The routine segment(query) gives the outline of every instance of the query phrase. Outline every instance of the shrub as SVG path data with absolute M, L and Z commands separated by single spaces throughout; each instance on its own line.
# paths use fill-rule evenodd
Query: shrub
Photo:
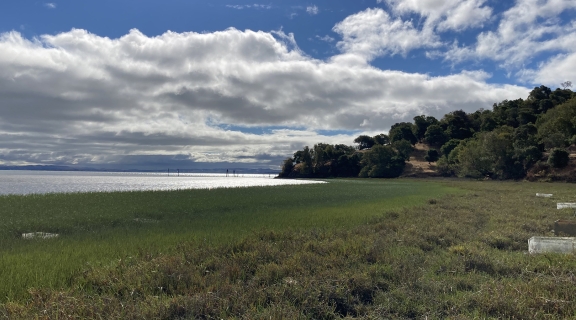
M 425 160 L 429 162 L 436 162 L 439 158 L 439 154 L 437 150 L 435 149 L 429 149 L 427 152 L 426 157 L 425 155 Z
M 566 150 L 558 148 L 556 148 L 552 150 L 548 159 L 548 164 L 555 168 L 562 168 L 566 166 L 568 164 L 569 160 L 569 154 Z

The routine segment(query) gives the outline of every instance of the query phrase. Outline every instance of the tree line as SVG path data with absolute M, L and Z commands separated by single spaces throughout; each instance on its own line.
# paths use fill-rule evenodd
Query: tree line
M 439 120 L 432 116 L 420 115 L 413 118 L 413 122 L 402 122 L 394 124 L 387 134 L 381 134 L 374 136 L 361 135 L 355 138 L 353 146 L 319 143 L 295 152 L 293 156 L 284 160 L 280 177 L 380 177 L 387 178 L 400 176 L 416 144 L 421 143 L 428 145 L 426 161 L 435 162 L 438 173 L 445 176 L 471 177 L 475 178 L 486 177 L 497 179 L 522 179 L 533 166 L 550 166 L 558 168 L 568 164 L 569 154 L 566 148 L 576 142 L 576 93 L 572 91 L 563 83 L 563 89 L 558 88 L 553 91 L 545 86 L 535 87 L 526 99 L 506 100 L 494 104 L 491 110 L 480 109 L 472 113 L 457 110 L 446 114 Z M 547 161 L 543 161 L 544 152 L 549 154 Z

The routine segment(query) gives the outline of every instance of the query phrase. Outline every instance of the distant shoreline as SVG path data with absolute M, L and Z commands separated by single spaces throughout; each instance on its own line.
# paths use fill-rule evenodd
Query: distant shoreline
M 115 173 L 128 172 L 157 173 L 168 172 L 168 168 L 162 170 L 154 169 L 114 169 L 94 168 L 86 167 L 78 168 L 67 166 L 54 166 L 50 165 L 46 166 L 42 165 L 28 165 L 26 166 L 0 166 L 0 171 L 9 171 L 13 170 L 24 171 L 56 171 L 85 172 L 111 172 Z M 174 172 L 187 173 L 226 173 L 226 169 L 231 173 L 235 171 L 238 174 L 279 174 L 281 170 L 263 169 L 231 168 L 200 169 L 189 169 L 169 168 L 170 173 Z

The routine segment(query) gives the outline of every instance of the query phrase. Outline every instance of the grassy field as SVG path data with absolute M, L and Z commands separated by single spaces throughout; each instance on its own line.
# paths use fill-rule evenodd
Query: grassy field
M 233 190 L 222 190 L 217 193 L 144 193 L 47 196 L 30 199 L 11 197 L 3 200 L 21 213 L 14 216 L 12 227 L 3 227 L 13 235 L 2 239 L 9 246 L 2 253 L 2 270 L 13 263 L 41 257 L 45 251 L 47 264 L 57 259 L 69 259 L 69 264 L 76 264 L 76 253 L 88 259 L 66 272 L 66 282 L 46 284 L 40 281 L 54 277 L 42 271 L 26 297 L 18 290 L 17 299 L 0 305 L 0 317 L 14 318 L 191 319 L 322 319 L 351 318 L 379 319 L 388 318 L 467 319 L 471 318 L 558 319 L 576 318 L 576 259 L 574 255 L 549 254 L 527 255 L 527 240 L 534 235 L 551 236 L 552 223 L 557 219 L 574 219 L 572 210 L 556 210 L 556 202 L 575 202 L 576 186 L 571 184 L 446 180 L 423 181 L 411 180 L 335 180 L 329 185 Z M 61 232 L 63 237 L 54 242 L 44 241 L 26 242 L 15 238 L 15 232 L 30 231 L 53 222 L 49 231 Z M 61 206 L 59 218 L 41 223 L 22 214 L 33 208 L 50 204 L 50 208 Z M 88 223 L 84 214 L 72 208 L 102 212 Z M 134 217 L 159 220 L 150 225 L 132 225 Z M 536 198 L 536 192 L 554 194 L 553 198 Z M 174 200 L 187 198 L 188 204 L 173 205 Z M 104 210 L 86 209 L 101 202 Z M 71 200 L 68 206 L 62 206 L 62 199 Z M 140 247 L 130 239 L 141 239 Z M 11 276 L 2 273 L 3 282 Z M 57 224 L 66 218 L 67 224 Z
M 77 274 L 89 268 L 105 266 L 118 260 L 145 254 L 170 253 L 180 242 L 191 241 L 213 245 L 230 243 L 264 230 L 276 231 L 351 227 L 366 223 L 390 210 L 422 204 L 431 197 L 437 197 L 455 190 L 446 187 L 411 181 L 355 180 L 334 180 L 327 184 L 294 186 L 155 192 L 138 192 L 4 196 L 0 198 L 0 301 L 21 300 L 29 296 L 28 289 L 34 287 L 58 289 L 71 287 Z M 58 239 L 44 240 L 23 240 L 21 234 L 31 232 L 59 233 Z

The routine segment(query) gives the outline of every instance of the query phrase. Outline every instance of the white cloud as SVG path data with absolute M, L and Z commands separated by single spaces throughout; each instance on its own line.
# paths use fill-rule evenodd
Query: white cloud
M 249 4 L 247 5 L 226 5 L 226 7 L 235 9 L 239 10 L 252 8 L 259 9 L 271 9 L 272 7 L 271 5 L 255 4 Z
M 522 79 L 523 81 L 531 83 L 539 83 L 554 87 L 559 87 L 562 82 L 567 81 L 572 81 L 572 79 L 576 79 L 576 52 L 568 54 L 559 54 L 540 64 L 538 70 L 530 69 L 524 69 L 518 72 L 518 77 Z
M 439 116 L 456 109 L 473 111 L 481 107 L 488 108 L 495 102 L 527 96 L 529 89 L 517 86 L 486 84 L 487 74 L 481 71 L 464 72 L 442 77 L 388 70 L 380 70 L 368 65 L 353 66 L 333 60 L 327 62 L 312 59 L 298 50 L 293 36 L 281 32 L 269 33 L 231 29 L 210 33 L 167 33 L 151 38 L 134 29 L 119 39 L 110 39 L 77 29 L 55 35 L 45 35 L 31 41 L 14 31 L 0 36 L 0 163 L 46 163 L 95 165 L 119 162 L 135 165 L 134 158 L 152 164 L 156 161 L 257 162 L 278 165 L 282 159 L 301 147 L 319 142 L 352 144 L 353 136 L 324 136 L 315 132 L 320 129 L 333 130 L 385 131 L 395 122 L 409 120 L 415 115 L 424 113 Z M 373 55 L 383 51 L 381 41 L 376 48 L 363 49 L 363 41 L 356 42 L 351 39 L 366 29 L 351 19 L 336 27 L 346 37 L 341 47 L 352 55 Z M 381 20 L 393 31 L 412 33 L 410 25 L 384 18 L 383 14 L 376 11 L 367 14 L 369 24 L 382 35 L 386 35 Z M 287 127 L 259 135 L 232 128 L 268 127 Z M 394 36 L 384 44 L 401 54 L 412 47 L 399 45 Z
M 330 35 L 326 35 L 322 37 L 321 37 L 318 35 L 316 35 L 316 38 L 322 41 L 328 42 L 332 42 L 336 40 L 334 38 L 329 36 Z
M 456 43 L 445 55 L 446 59 L 456 62 L 472 59 L 488 59 L 499 61 L 502 67 L 509 69 L 522 66 L 529 63 L 533 57 L 544 52 L 573 52 L 576 27 L 575 22 L 564 23 L 558 17 L 562 12 L 576 9 L 576 0 L 518 0 L 514 6 L 503 13 L 497 30 L 479 33 L 477 41 L 473 46 L 460 46 Z
M 54 9 L 56 8 L 56 4 L 54 3 L 45 3 L 44 6 L 50 9 Z
M 319 10 L 317 6 L 315 5 L 311 6 L 309 6 L 306 8 L 306 12 L 311 15 L 315 15 L 319 13 Z
M 405 55 L 412 50 L 419 48 L 425 48 L 436 47 L 440 45 L 438 37 L 430 30 L 419 30 L 414 27 L 411 21 L 404 21 L 400 18 L 392 19 L 388 13 L 381 9 L 368 9 L 353 15 L 349 16 L 333 28 L 334 31 L 342 36 L 343 40 L 337 44 L 338 48 L 343 52 L 343 56 L 337 58 L 341 60 L 368 61 L 380 56 L 393 55 Z
M 489 20 L 492 14 L 492 9 L 484 4 L 486 0 L 378 0 L 378 3 L 386 3 L 392 8 L 394 12 L 401 15 L 409 13 L 416 13 L 426 18 L 426 24 L 425 28 L 435 29 L 439 31 L 455 30 L 459 31 L 464 29 L 480 27 Z

